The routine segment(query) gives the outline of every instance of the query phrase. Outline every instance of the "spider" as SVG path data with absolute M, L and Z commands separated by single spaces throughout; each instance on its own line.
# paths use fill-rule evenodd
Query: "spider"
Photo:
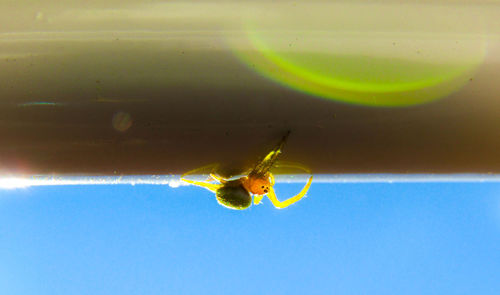
M 288 163 L 282 163 L 278 165 L 274 165 L 277 158 L 281 152 L 290 132 L 288 132 L 281 140 L 279 144 L 260 161 L 255 166 L 246 176 L 231 180 L 226 179 L 214 173 L 210 173 L 210 178 L 205 181 L 196 181 L 184 178 L 185 177 L 207 169 L 212 167 L 211 171 L 215 171 L 218 164 L 213 164 L 192 170 L 182 175 L 181 180 L 191 184 L 205 188 L 215 193 L 217 201 L 223 206 L 231 209 L 242 210 L 252 206 L 252 194 L 254 204 L 260 204 L 261 200 L 266 194 L 274 206 L 279 209 L 287 207 L 303 198 L 307 192 L 312 182 L 312 174 L 303 189 L 296 195 L 284 201 L 279 201 L 274 191 L 273 186 L 275 183 L 274 176 L 269 171 L 273 166 L 278 167 L 298 168 L 310 174 L 310 170 L 298 164 Z M 218 181 L 219 183 L 212 183 L 212 181 Z

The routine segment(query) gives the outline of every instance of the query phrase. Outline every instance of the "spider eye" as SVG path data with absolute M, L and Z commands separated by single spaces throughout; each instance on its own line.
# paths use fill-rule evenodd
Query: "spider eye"
M 266 187 L 263 186 L 260 188 L 264 189 Z

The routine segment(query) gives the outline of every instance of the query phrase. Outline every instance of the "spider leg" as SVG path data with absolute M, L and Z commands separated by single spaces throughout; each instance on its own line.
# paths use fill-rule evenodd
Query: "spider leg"
M 216 173 L 210 173 L 210 177 L 215 180 L 218 181 L 223 184 L 227 182 L 227 181 L 220 176 L 215 174 Z
M 211 163 L 213 164 L 206 165 L 189 171 L 180 176 L 183 178 L 190 175 L 199 174 L 203 174 L 203 172 L 207 173 L 207 171 L 211 171 L 208 173 L 212 174 L 218 168 L 219 164 L 217 163 Z
M 222 187 L 222 185 L 220 184 L 215 184 L 207 182 L 199 181 L 195 181 L 183 178 L 181 178 L 182 181 L 198 186 L 205 188 L 215 193 L 218 189 Z
M 251 173 L 252 174 L 259 176 L 264 176 L 269 170 L 273 165 L 279 155 L 282 151 L 284 144 L 285 144 L 290 133 L 290 131 L 288 131 L 276 147 L 263 158 L 254 168 Z
M 260 204 L 262 199 L 263 199 L 264 195 L 254 195 L 254 201 L 253 201 L 255 205 L 256 205 Z
M 292 162 L 280 161 L 275 164 L 274 167 L 277 168 L 283 167 L 284 168 L 293 168 L 301 170 L 309 174 L 311 173 L 310 169 L 306 167 L 301 164 Z
M 270 189 L 270 190 L 268 194 L 268 197 L 275 207 L 279 209 L 285 208 L 298 201 L 304 197 L 308 190 L 311 184 L 313 176 L 311 175 L 306 184 L 299 194 L 284 201 L 280 201 L 278 200 L 274 190 L 273 187 L 268 188 Z
M 273 186 L 275 185 L 275 179 L 272 173 L 269 173 L 270 185 Z
M 186 176 L 197 174 L 199 174 L 202 172 L 206 172 L 207 170 L 214 171 L 215 171 L 219 164 L 215 163 L 216 164 L 211 164 L 198 168 L 189 171 L 185 173 L 181 176 L 181 180 L 188 183 L 205 188 L 215 193 L 222 185 L 220 184 L 214 184 L 207 181 L 198 181 L 187 179 Z M 211 177 L 221 182 L 222 178 L 215 178 L 213 173 L 210 173 Z

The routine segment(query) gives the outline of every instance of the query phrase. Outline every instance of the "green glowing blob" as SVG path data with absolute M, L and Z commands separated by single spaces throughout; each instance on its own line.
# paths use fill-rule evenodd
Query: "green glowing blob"
M 302 34 L 301 38 L 266 36 L 248 32 L 249 49 L 237 51 L 237 55 L 250 67 L 266 77 L 287 87 L 316 96 L 351 103 L 372 106 L 408 106 L 431 101 L 446 96 L 460 88 L 469 80 L 484 57 L 484 50 L 478 42 L 464 46 L 448 46 L 459 42 L 447 40 L 434 40 L 403 44 L 398 49 L 396 42 L 384 40 L 366 40 L 366 48 L 357 48 L 345 46 L 340 50 L 323 39 L 317 37 L 311 38 Z M 383 43 L 389 50 L 384 52 Z

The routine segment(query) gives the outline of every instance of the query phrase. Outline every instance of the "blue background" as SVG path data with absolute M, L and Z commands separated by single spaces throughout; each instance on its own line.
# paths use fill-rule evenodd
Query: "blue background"
M 317 184 L 313 183 L 307 198 L 284 210 L 276 210 L 268 200 L 245 211 L 233 211 L 220 206 L 209 191 L 194 186 L 175 188 L 151 185 L 60 186 L 38 187 L 0 191 L 0 294 L 311 294 L 500 294 L 500 183 L 413 183 Z M 280 184 L 275 187 L 279 198 L 284 199 L 298 192 L 302 186 L 293 184 Z

